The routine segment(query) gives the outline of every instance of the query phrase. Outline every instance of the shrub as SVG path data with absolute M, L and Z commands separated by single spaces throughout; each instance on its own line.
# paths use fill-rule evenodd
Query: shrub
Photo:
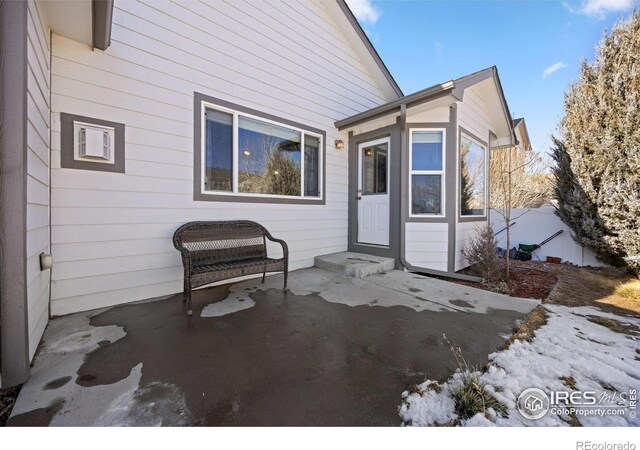
M 462 354 L 461 348 L 454 346 L 444 334 L 443 339 L 449 346 L 455 358 L 458 369 L 462 376 L 462 384 L 451 394 L 454 401 L 455 411 L 458 417 L 457 421 L 469 419 L 481 412 L 486 418 L 487 409 L 492 408 L 495 412 L 503 417 L 508 417 L 507 407 L 501 403 L 492 395 L 486 389 L 486 385 L 479 380 L 480 372 L 470 366 Z
M 467 259 L 471 265 L 471 270 L 483 279 L 487 283 L 493 283 L 501 280 L 502 274 L 500 267 L 500 262 L 497 253 L 497 242 L 492 228 L 488 225 L 481 227 L 476 227 L 476 231 L 474 236 L 470 240 L 463 252 L 463 254 Z
M 640 50 L 640 10 L 636 10 L 630 18 L 617 24 L 609 34 L 605 35 L 598 46 L 596 58 L 593 62 L 582 61 L 579 80 L 572 84 L 565 96 L 563 117 L 559 127 L 561 137 L 554 140 L 553 157 L 555 161 L 554 174 L 558 216 L 570 227 L 575 241 L 594 250 L 600 260 L 615 265 L 627 265 L 640 274 L 640 127 L 640 71 L 638 65 Z

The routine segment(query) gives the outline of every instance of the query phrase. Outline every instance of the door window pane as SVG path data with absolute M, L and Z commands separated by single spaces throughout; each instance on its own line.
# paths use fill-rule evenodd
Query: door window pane
M 232 179 L 233 125 L 233 115 L 215 110 L 206 110 L 205 179 L 205 189 L 217 191 L 232 191 Z
M 383 194 L 387 194 L 387 158 L 388 154 L 387 143 L 372 146 L 362 147 L 362 190 L 364 195 Z
M 411 202 L 412 214 L 442 214 L 441 194 L 442 184 L 442 179 L 441 175 L 412 175 L 411 184 Z
M 305 134 L 304 153 L 304 172 L 305 196 L 314 197 L 319 197 L 320 195 L 319 189 L 320 145 L 320 140 L 318 137 Z
M 416 171 L 420 170 L 431 171 L 441 171 L 443 168 L 443 135 L 442 131 L 412 131 L 412 170 Z
M 466 216 L 481 216 L 485 214 L 485 148 L 463 135 L 460 142 L 461 182 L 460 189 L 461 215 Z
M 238 152 L 238 191 L 244 193 L 271 194 L 276 195 L 301 196 L 301 133 L 297 131 L 284 127 L 246 117 L 240 115 L 238 130 L 239 139 Z

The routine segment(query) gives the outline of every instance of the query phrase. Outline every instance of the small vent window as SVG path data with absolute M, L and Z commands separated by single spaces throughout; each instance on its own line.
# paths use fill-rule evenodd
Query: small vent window
M 74 127 L 77 138 L 75 157 L 76 160 L 85 160 L 95 162 L 100 162 L 113 163 L 113 143 L 114 129 L 109 127 L 105 127 L 79 122 L 74 122 Z

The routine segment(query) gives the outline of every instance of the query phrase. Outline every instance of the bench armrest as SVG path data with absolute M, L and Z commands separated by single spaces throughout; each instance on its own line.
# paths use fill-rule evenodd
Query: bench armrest
M 283 252 L 283 257 L 288 263 L 288 246 L 286 242 L 284 240 L 275 238 L 267 231 L 265 229 L 265 237 L 269 239 L 269 240 L 273 242 L 278 243 L 282 246 Z

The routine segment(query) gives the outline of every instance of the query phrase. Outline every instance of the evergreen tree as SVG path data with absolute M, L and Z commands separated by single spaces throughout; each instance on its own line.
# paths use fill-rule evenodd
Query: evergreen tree
M 564 101 L 565 114 L 560 123 L 561 139 L 554 139 L 553 157 L 555 162 L 554 173 L 558 216 L 572 229 L 575 241 L 592 248 L 601 260 L 616 265 L 625 264 L 640 273 L 640 11 L 635 11 L 631 17 L 617 24 L 609 34 L 604 36 L 597 49 L 596 59 L 590 63 L 585 61 L 581 63 L 579 80 L 570 86 Z

